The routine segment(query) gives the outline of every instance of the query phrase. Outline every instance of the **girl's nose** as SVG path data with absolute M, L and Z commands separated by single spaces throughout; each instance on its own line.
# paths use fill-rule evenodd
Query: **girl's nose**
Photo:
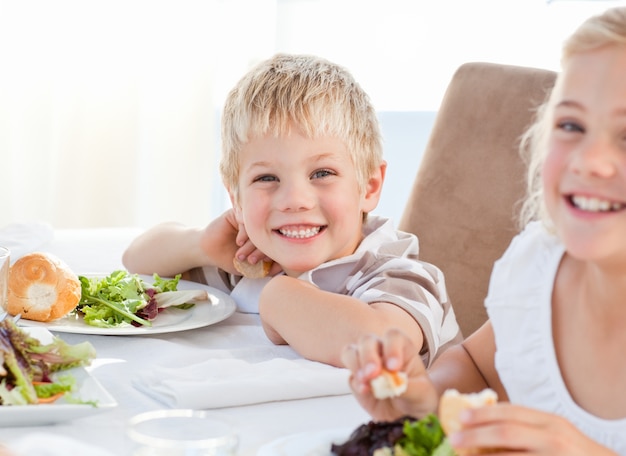
M 617 153 L 615 146 L 611 141 L 596 135 L 596 136 L 589 135 L 586 139 L 579 144 L 573 155 L 571 163 L 572 170 L 578 174 L 602 177 L 609 177 L 616 172 L 615 154 Z

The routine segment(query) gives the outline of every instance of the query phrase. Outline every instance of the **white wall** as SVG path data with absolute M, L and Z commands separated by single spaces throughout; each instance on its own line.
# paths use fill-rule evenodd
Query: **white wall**
M 387 162 L 387 173 L 380 202 L 374 213 L 392 218 L 397 226 L 404 210 L 406 201 L 410 193 L 420 160 L 428 140 L 436 115 L 435 111 L 386 111 L 379 112 L 379 116 L 384 144 L 384 155 Z
M 219 145 L 216 122 L 226 93 L 252 64 L 279 51 L 318 54 L 347 67 L 370 95 L 383 124 L 389 173 L 379 212 L 398 218 L 417 165 L 411 161 L 423 148 L 430 122 L 418 113 L 436 111 L 451 76 L 462 63 L 478 60 L 557 69 L 560 43 L 586 16 L 625 1 L 463 0 L 0 0 L 0 170 L 0 196 L 0 224 L 31 219 L 47 221 L 60 228 L 133 225 L 146 226 L 171 218 L 190 224 L 203 224 L 228 206 L 217 172 Z M 394 174 L 406 168 L 408 176 Z

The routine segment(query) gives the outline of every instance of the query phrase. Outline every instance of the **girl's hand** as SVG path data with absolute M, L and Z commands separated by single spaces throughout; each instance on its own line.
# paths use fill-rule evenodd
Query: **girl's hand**
M 617 454 L 595 442 L 581 432 L 571 423 L 562 417 L 530 408 L 504 403 L 464 411 L 460 416 L 464 429 L 449 436 L 451 445 L 456 449 L 485 448 L 498 448 L 492 453 L 500 455 L 520 454 L 552 456 L 556 455 L 579 456 L 591 455 L 598 456 L 605 455 L 617 456 Z
M 406 335 L 397 330 L 390 330 L 381 338 L 372 335 L 361 338 L 356 344 L 351 344 L 342 351 L 342 363 L 351 371 L 350 386 L 357 400 L 375 420 L 392 420 L 408 415 L 418 419 L 429 413 L 437 411 L 438 395 L 434 386 L 430 380 L 420 356 L 419 351 Z M 370 385 L 371 380 L 380 374 L 383 367 L 390 371 L 401 371 L 406 373 L 408 377 L 408 384 L 407 391 L 400 396 L 381 400 L 375 398 Z

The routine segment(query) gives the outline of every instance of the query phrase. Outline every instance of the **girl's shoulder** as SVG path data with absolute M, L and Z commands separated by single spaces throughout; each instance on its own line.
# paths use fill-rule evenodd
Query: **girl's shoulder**
M 526 293 L 535 288 L 552 282 L 557 268 L 564 251 L 564 247 L 556 236 L 547 229 L 543 223 L 537 221 L 530 223 L 517 235 L 513 239 L 501 258 L 495 262 L 490 280 L 489 295 L 508 295 L 521 292 Z
M 503 255 L 501 259 L 519 255 L 523 253 L 536 253 L 537 249 L 545 248 L 550 249 L 558 249 L 561 245 L 557 236 L 549 230 L 543 222 L 537 221 L 532 221 L 527 224 L 522 231 L 513 238 L 509 246 Z

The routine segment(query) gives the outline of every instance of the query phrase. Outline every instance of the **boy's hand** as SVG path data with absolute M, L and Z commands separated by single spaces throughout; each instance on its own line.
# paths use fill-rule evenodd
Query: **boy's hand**
M 213 220 L 210 224 L 205 227 L 201 235 L 200 242 L 201 247 L 210 261 L 209 263 L 233 274 L 238 274 L 232 261 L 238 250 L 237 238 L 239 234 L 239 225 L 236 219 L 234 209 L 229 209 L 221 215 Z
M 233 259 L 236 257 L 243 261 L 247 260 L 249 263 L 254 264 L 264 259 L 271 260 L 252 243 L 248 237 L 245 227 L 237 221 L 236 215 L 234 209 L 230 209 L 214 220 L 205 228 L 200 241 L 202 248 L 208 257 L 212 259 L 212 264 L 230 273 L 239 275 L 240 273 L 234 268 Z M 280 272 L 280 267 L 274 264 L 269 274 Z
M 236 238 L 236 243 L 239 248 L 236 253 L 236 257 L 241 261 L 246 261 L 251 264 L 255 264 L 260 261 L 274 261 L 267 256 L 255 246 L 249 238 L 246 231 L 244 224 L 238 224 L 238 232 Z
M 367 336 L 360 339 L 357 344 L 351 344 L 342 351 L 342 360 L 345 366 L 351 370 L 350 385 L 355 396 L 359 402 L 374 419 L 390 421 L 408 415 L 419 418 L 436 411 L 438 402 L 438 394 L 428 376 L 417 347 L 404 334 L 397 330 L 389 330 L 382 339 L 375 336 Z M 405 372 L 408 377 L 408 384 L 407 391 L 400 396 L 379 400 L 374 397 L 370 384 L 371 380 L 379 375 L 383 367 L 388 370 Z

